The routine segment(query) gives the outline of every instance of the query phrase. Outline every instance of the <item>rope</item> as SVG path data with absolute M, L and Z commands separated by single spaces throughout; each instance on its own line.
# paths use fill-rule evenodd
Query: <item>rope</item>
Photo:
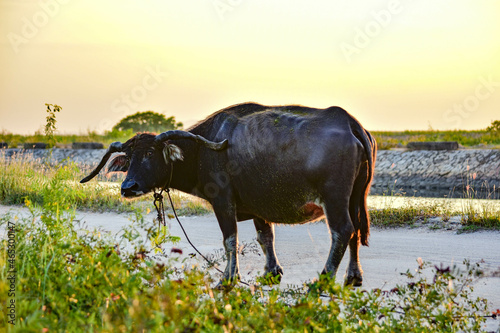
M 190 240 L 178 216 L 174 207 L 174 205 L 170 195 L 170 190 L 168 189 L 167 188 L 166 192 L 168 196 L 170 204 L 172 208 L 175 217 L 178 223 L 188 242 L 192 247 L 209 265 L 213 267 L 219 272 L 223 274 L 223 273 L 219 268 L 215 266 L 215 264 L 203 255 Z
M 161 225 L 166 226 L 165 217 L 164 205 L 163 201 L 163 197 L 161 193 L 156 193 L 155 191 L 154 196 L 154 205 L 157 211 L 157 214 L 158 226 L 160 230 Z
M 173 164 L 171 167 L 170 177 L 168 181 L 162 189 L 158 192 L 154 191 L 154 205 L 157 211 L 157 215 L 159 230 L 161 227 L 161 225 L 166 226 L 164 206 L 162 193 L 166 192 L 175 217 L 180 227 L 188 242 L 195 251 L 208 263 L 210 267 L 214 267 L 219 273 L 223 274 L 225 273 L 216 267 L 214 262 L 210 260 L 201 253 L 191 241 L 186 232 L 176 212 L 170 193 L 170 184 L 172 179 L 173 169 Z M 249 286 L 251 285 L 241 280 L 239 282 L 244 285 Z

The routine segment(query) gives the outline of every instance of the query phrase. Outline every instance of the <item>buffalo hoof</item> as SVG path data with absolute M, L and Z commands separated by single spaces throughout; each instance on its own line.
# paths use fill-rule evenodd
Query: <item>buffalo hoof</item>
M 358 287 L 362 286 L 362 275 L 349 275 L 345 277 L 344 284 L 345 286 L 349 286 L 350 285 L 354 287 Z
M 267 285 L 273 285 L 280 284 L 283 275 L 283 271 L 281 267 L 282 266 L 277 266 L 271 270 L 266 270 L 265 274 L 261 277 L 263 283 Z

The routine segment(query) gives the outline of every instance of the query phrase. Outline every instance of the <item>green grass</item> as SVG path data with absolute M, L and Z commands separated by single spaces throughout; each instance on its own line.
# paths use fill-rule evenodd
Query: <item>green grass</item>
M 415 271 L 405 273 L 407 281 L 390 290 L 367 290 L 346 288 L 325 277 L 310 285 L 273 289 L 259 285 L 245 286 L 239 285 L 230 291 L 223 292 L 212 288 L 215 283 L 208 272 L 196 267 L 186 270 L 175 268 L 180 266 L 177 257 L 168 250 L 171 245 L 168 241 L 162 244 L 163 252 L 158 254 L 150 249 L 150 240 L 156 238 L 155 231 L 147 227 L 139 212 L 134 213 L 134 222 L 115 238 L 96 230 L 82 232 L 73 218 L 74 212 L 61 207 L 64 194 L 56 190 L 51 201 L 38 208 L 27 200 L 32 217 L 20 220 L 10 215 L 0 217 L 0 228 L 7 230 L 11 223 L 15 224 L 15 257 L 10 257 L 9 246 L 5 237 L 0 242 L 0 304 L 10 304 L 10 264 L 16 267 L 15 314 L 15 326 L 8 323 L 9 317 L 0 316 L 0 326 L 7 332 L 23 331 L 47 332 L 230 332 L 234 331 L 255 332 L 354 332 L 423 331 L 427 332 L 460 331 L 478 331 L 489 312 L 486 300 L 471 297 L 471 286 L 482 275 L 480 267 L 466 262 L 466 270 L 434 268 L 419 262 Z
M 374 209 L 370 210 L 371 221 L 374 226 L 385 227 L 395 227 L 410 226 L 414 225 L 417 221 L 421 220 L 425 221 L 433 217 L 441 216 L 445 219 L 449 217 L 447 213 L 438 209 L 437 205 L 418 206 L 408 202 L 404 207 L 396 208 L 388 207 L 380 209 Z
M 135 203 L 123 200 L 112 187 L 101 184 L 95 181 L 87 185 L 83 185 L 77 182 L 90 170 L 82 170 L 75 164 L 70 164 L 53 167 L 40 162 L 21 159 L 14 159 L 9 162 L 3 159 L 0 162 L 0 202 L 9 205 L 21 205 L 27 199 L 38 205 L 42 205 L 52 202 L 54 193 L 59 192 L 65 195 L 57 203 L 67 208 L 89 209 L 96 211 L 112 210 L 117 211 L 131 211 Z
M 379 149 L 387 149 L 401 147 L 406 147 L 407 143 L 413 141 L 419 142 L 436 141 L 455 141 L 465 147 L 484 146 L 496 147 L 500 146 L 500 131 L 477 130 L 473 131 L 457 130 L 449 131 L 428 130 L 424 131 L 371 131 L 377 142 Z
M 53 194 L 59 192 L 65 195 L 57 203 L 66 208 L 101 212 L 105 211 L 124 212 L 130 212 L 138 209 L 145 211 L 152 208 L 153 196 L 149 194 L 133 200 L 122 199 L 119 193 L 120 183 L 108 182 L 105 175 L 99 175 L 96 179 L 82 185 L 78 181 L 91 172 L 91 168 L 82 168 L 74 163 L 63 164 L 52 166 L 39 161 L 17 157 L 7 161 L 0 157 L 0 203 L 7 205 L 23 205 L 26 199 L 38 205 L 43 205 L 49 203 L 53 200 Z M 201 199 L 184 195 L 174 191 L 171 195 L 176 209 L 180 215 L 201 215 L 211 212 L 210 204 Z M 170 206 L 165 196 L 165 208 Z
M 70 147 L 73 142 L 100 142 L 108 146 L 111 142 L 120 141 L 124 142 L 132 137 L 134 134 L 132 130 L 128 130 L 126 131 L 108 131 L 104 134 L 98 134 L 95 132 L 89 131 L 84 134 L 54 135 L 55 142 L 57 142 L 57 147 Z M 48 138 L 41 132 L 37 132 L 32 135 L 22 135 L 9 133 L 4 130 L 0 132 L 0 142 L 7 142 L 10 148 L 16 148 L 14 147 L 22 148 L 24 143 L 28 143 L 41 142 L 48 143 Z
M 197 197 L 185 194 L 181 194 L 180 192 L 174 190 L 171 191 L 172 201 L 176 210 L 178 215 L 188 216 L 199 215 L 203 215 L 208 214 L 213 212 L 211 205 L 206 201 Z M 165 207 L 170 207 L 170 202 L 169 204 L 168 199 L 165 194 L 164 197 Z
M 430 227 L 435 228 L 445 227 L 452 217 L 459 218 L 461 230 L 500 229 L 500 201 L 475 199 L 471 194 L 464 199 L 453 199 L 421 198 L 398 196 L 394 197 L 388 196 L 384 197 L 386 202 L 380 205 L 380 207 L 370 209 L 370 213 L 372 225 L 380 227 L 399 227 L 424 225 L 432 218 L 435 224 L 438 217 L 439 223 Z M 404 199 L 404 204 L 400 205 L 395 202 L 399 198 Z

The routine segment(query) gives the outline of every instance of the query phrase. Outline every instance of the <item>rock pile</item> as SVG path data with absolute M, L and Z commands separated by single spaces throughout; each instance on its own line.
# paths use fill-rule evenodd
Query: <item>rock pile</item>
M 500 189 L 500 150 L 488 150 L 473 149 L 469 150 L 437 151 L 393 151 L 389 150 L 378 152 L 374 181 L 372 186 L 375 192 L 382 190 L 403 188 L 407 193 L 413 190 L 442 191 L 457 191 L 462 192 L 467 190 L 467 186 L 471 189 L 480 190 L 480 189 L 493 191 Z

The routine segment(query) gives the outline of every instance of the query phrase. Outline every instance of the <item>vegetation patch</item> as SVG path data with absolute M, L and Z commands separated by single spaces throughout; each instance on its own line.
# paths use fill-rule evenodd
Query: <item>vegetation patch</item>
M 479 331 L 486 318 L 496 316 L 489 311 L 486 300 L 471 297 L 472 284 L 483 275 L 480 266 L 466 262 L 464 271 L 454 267 L 433 267 L 419 261 L 416 272 L 405 272 L 408 281 L 389 290 L 367 290 L 344 287 L 325 277 L 310 285 L 281 289 L 272 289 L 263 285 L 237 286 L 228 293 L 216 290 L 208 272 L 196 267 L 180 269 L 178 256 L 172 247 L 172 239 L 167 234 L 158 242 L 158 231 L 146 225 L 140 213 L 133 214 L 134 222 L 114 238 L 99 230 L 81 230 L 73 217 L 75 212 L 60 203 L 65 194 L 55 189 L 51 200 L 38 208 L 30 201 L 25 202 L 32 216 L 23 220 L 9 214 L 0 218 L 0 228 L 5 231 L 11 223 L 15 225 L 16 308 L 14 325 L 8 322 L 8 317 L 1 316 L 0 326 L 7 331 L 108 332 L 217 332 L 240 331 L 270 332 L 304 331 L 317 332 L 358 331 L 369 332 L 392 331 L 422 331 L 431 332 L 454 331 Z M 0 251 L 0 302 L 7 305 L 9 265 L 6 239 L 2 237 Z
M 57 203 L 61 208 L 84 209 L 99 211 L 111 210 L 116 211 L 131 211 L 135 203 L 121 199 L 115 187 L 96 182 L 94 182 L 89 186 L 83 186 L 77 182 L 83 177 L 84 172 L 75 164 L 69 164 L 52 167 L 39 161 L 32 161 L 20 159 L 14 159 L 9 161 L 1 160 L 0 167 L 3 171 L 0 175 L 0 200 L 1 204 L 18 205 L 23 204 L 26 198 L 35 204 L 42 205 L 53 202 L 53 197 L 56 192 L 62 194 Z
M 455 141 L 464 147 L 487 146 L 492 148 L 496 148 L 500 147 L 500 120 L 495 120 L 490 126 L 485 129 L 468 131 L 464 130 L 438 131 L 431 128 L 423 131 L 371 131 L 377 142 L 379 149 L 385 149 L 405 147 L 410 142 L 448 141 Z
M 386 199 L 384 203 L 376 208 L 371 208 L 369 212 L 370 214 L 372 225 L 380 227 L 408 227 L 428 226 L 433 229 L 456 229 L 460 231 L 470 231 L 486 229 L 500 230 L 500 205 L 493 200 L 480 200 L 470 196 L 465 199 L 449 199 L 421 198 L 398 196 L 394 197 L 389 196 L 381 198 Z M 394 200 L 398 198 L 403 198 L 404 205 L 398 205 Z M 453 205 L 450 203 L 454 200 L 460 204 Z
M 152 207 L 153 195 L 149 194 L 133 200 L 123 199 L 120 195 L 120 183 L 114 182 L 109 182 L 105 175 L 99 175 L 96 180 L 83 185 L 78 182 L 90 172 L 90 168 L 80 166 L 75 163 L 63 163 L 59 165 L 52 166 L 42 161 L 20 158 L 15 158 L 8 160 L 0 158 L 0 203 L 7 205 L 22 205 L 26 199 L 40 206 L 52 202 L 54 193 L 60 193 L 65 194 L 56 202 L 60 206 L 69 209 L 87 210 L 101 212 L 105 211 L 124 212 L 132 212 L 138 209 L 144 212 Z M 211 212 L 210 205 L 203 200 L 173 191 L 171 195 L 175 207 L 180 215 L 200 215 Z

